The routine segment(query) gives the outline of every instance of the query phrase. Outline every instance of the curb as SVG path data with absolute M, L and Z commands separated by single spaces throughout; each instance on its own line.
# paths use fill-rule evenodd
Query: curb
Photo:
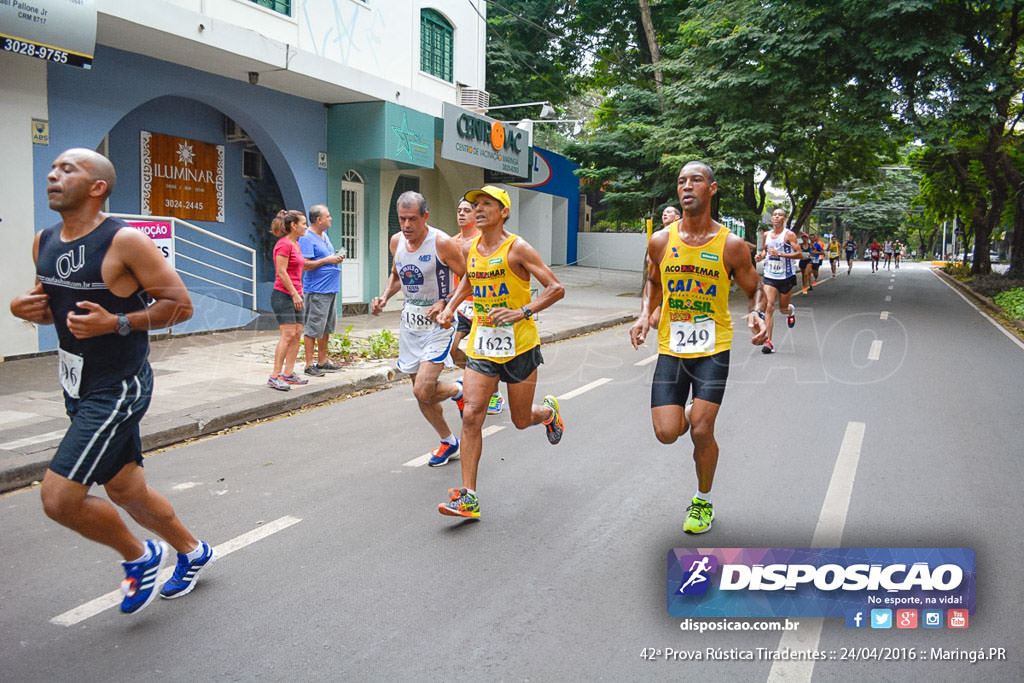
M 1024 331 L 1024 321 L 1015 322 L 1006 320 L 1003 311 L 992 299 L 977 292 L 965 284 L 950 276 L 939 268 L 933 267 L 933 271 L 941 278 L 980 306 L 985 309 L 988 314 L 1002 326 L 1019 335 Z
M 200 407 L 190 412 L 165 415 L 146 425 L 146 430 L 142 437 L 142 446 L 144 453 L 172 445 L 258 420 L 272 418 L 292 411 L 319 405 L 355 392 L 377 388 L 405 380 L 406 376 L 389 365 L 369 371 L 366 375 L 336 384 L 293 394 L 289 392 L 278 399 L 267 401 L 256 392 L 238 398 L 226 412 L 209 407 Z M 28 486 L 42 479 L 59 440 L 55 439 L 52 446 L 22 457 L 14 466 L 0 470 L 0 494 Z M 542 343 L 552 343 L 634 321 L 635 315 L 622 315 L 609 319 L 557 332 L 546 333 L 541 336 Z

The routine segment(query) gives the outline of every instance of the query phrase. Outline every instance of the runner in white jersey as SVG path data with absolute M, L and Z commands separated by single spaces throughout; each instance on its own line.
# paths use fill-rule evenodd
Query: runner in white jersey
M 433 452 L 428 464 L 432 466 L 441 465 L 458 456 L 459 443 L 444 418 L 441 400 L 462 398 L 461 384 L 439 381 L 439 374 L 446 364 L 452 366 L 450 354 L 454 329 L 440 326 L 436 321 L 437 314 L 445 307 L 452 289 L 452 272 L 462 278 L 465 273 L 465 260 L 458 245 L 443 232 L 427 224 L 429 212 L 425 198 L 417 192 L 402 193 L 396 203 L 401 232 L 391 237 L 390 249 L 394 257 L 394 264 L 382 295 L 374 298 L 371 303 L 371 313 L 376 316 L 383 310 L 389 299 L 401 290 L 404 296 L 399 338 L 398 370 L 412 375 L 413 391 L 421 412 L 437 433 L 441 443 Z
M 796 261 L 802 258 L 802 251 L 794 233 L 785 227 L 787 212 L 781 208 L 776 208 L 772 215 L 772 227 L 765 232 L 763 250 L 757 254 L 756 261 L 764 261 L 763 275 L 762 279 L 766 298 L 765 320 L 767 327 L 767 338 L 762 348 L 762 353 L 768 354 L 775 353 L 772 339 L 775 307 L 778 300 L 778 310 L 787 312 L 787 324 L 791 329 L 795 324 L 795 310 L 790 301 L 792 289 L 796 286 Z

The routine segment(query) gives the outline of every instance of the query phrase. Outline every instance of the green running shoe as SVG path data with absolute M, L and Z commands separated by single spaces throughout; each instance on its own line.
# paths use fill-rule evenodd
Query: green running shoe
M 560 414 L 559 403 L 557 399 L 552 395 L 546 395 L 543 400 L 542 405 L 552 410 L 552 417 L 549 421 L 544 423 L 549 444 L 556 445 L 560 442 L 564 432 L 564 424 Z
M 504 398 L 499 391 L 491 396 L 487 410 L 487 415 L 494 415 L 499 414 L 503 411 L 504 403 Z
M 710 530 L 714 516 L 713 503 L 694 497 L 691 504 L 687 509 L 687 515 L 684 522 L 684 532 L 694 534 L 701 534 Z

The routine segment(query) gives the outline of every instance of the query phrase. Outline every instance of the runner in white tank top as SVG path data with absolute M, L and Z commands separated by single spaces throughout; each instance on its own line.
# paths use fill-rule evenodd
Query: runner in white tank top
M 444 419 L 441 400 L 462 398 L 461 384 L 439 381 L 439 374 L 446 364 L 451 366 L 450 351 L 454 329 L 442 327 L 436 322 L 437 314 L 444 309 L 451 291 L 451 274 L 465 276 L 465 260 L 458 245 L 443 232 L 426 224 L 429 214 L 425 198 L 420 194 L 412 191 L 401 194 L 396 203 L 401 232 L 392 236 L 390 243 L 394 263 L 383 293 L 371 301 L 371 313 L 377 315 L 383 310 L 389 299 L 401 290 L 405 297 L 400 324 L 398 370 L 412 375 L 413 391 L 421 412 L 437 433 L 442 443 L 432 452 L 428 465 L 442 464 L 457 456 L 459 443 Z

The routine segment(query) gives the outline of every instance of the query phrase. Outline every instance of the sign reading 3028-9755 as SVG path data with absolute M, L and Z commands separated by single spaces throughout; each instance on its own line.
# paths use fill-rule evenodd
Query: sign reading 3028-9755
M 0 50 L 43 60 L 52 63 L 91 68 L 95 46 L 96 22 L 96 8 L 93 0 L 0 0 Z

